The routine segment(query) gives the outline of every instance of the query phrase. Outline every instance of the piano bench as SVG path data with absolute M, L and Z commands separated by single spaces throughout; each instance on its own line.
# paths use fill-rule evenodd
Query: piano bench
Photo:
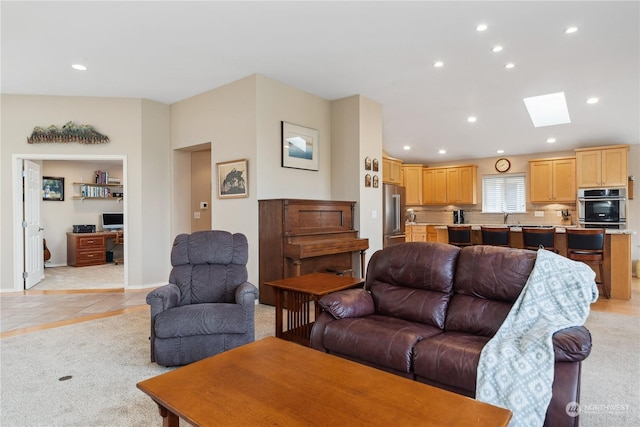
M 339 276 L 343 276 L 347 275 L 348 276 L 352 276 L 353 269 L 349 267 L 341 266 L 330 266 L 332 267 L 327 267 L 326 271 L 337 275 Z

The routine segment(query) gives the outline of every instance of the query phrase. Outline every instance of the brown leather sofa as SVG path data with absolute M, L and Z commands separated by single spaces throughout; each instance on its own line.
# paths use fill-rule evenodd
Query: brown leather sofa
M 323 311 L 315 323 L 311 335 L 311 344 L 313 348 L 467 396 L 475 397 L 477 368 L 482 348 L 496 333 L 525 284 L 536 260 L 536 251 L 482 245 L 461 248 L 441 243 L 416 242 L 392 246 L 375 253 L 370 260 L 364 289 L 353 289 L 330 294 L 320 300 Z M 584 326 L 563 329 L 554 334 L 555 367 L 551 401 L 546 414 L 545 426 L 578 426 L 578 418 L 567 415 L 566 404 L 579 401 L 581 364 L 591 351 L 591 335 Z

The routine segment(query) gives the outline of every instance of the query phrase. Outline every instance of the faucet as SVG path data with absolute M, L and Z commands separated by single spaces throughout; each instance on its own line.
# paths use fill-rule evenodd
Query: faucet
M 507 220 L 509 216 L 509 213 L 507 212 L 503 212 L 503 224 L 507 224 Z

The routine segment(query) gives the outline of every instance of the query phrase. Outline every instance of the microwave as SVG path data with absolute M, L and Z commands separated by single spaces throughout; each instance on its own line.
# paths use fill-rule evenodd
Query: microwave
M 626 188 L 598 188 L 596 189 L 582 189 L 578 190 L 578 220 L 579 224 L 586 228 L 605 228 L 626 229 Z

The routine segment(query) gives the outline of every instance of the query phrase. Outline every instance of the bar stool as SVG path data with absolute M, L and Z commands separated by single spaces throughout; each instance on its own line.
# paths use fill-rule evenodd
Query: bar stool
M 596 284 L 601 284 L 606 298 L 610 299 L 610 283 L 605 283 L 604 278 L 604 271 L 603 267 L 604 251 L 605 229 L 578 229 L 566 228 L 567 240 L 567 258 L 587 264 L 594 264 L 598 266 L 599 273 L 598 277 L 600 281 L 596 280 Z
M 447 226 L 448 236 L 448 243 L 459 247 L 470 246 L 472 245 L 471 238 L 471 226 Z
M 482 242 L 483 245 L 490 245 L 508 247 L 510 246 L 510 227 L 489 227 L 481 226 Z
M 560 252 L 555 247 L 555 228 L 529 228 L 523 227 L 522 229 L 523 245 L 525 249 L 535 250 L 544 249 L 558 253 Z

